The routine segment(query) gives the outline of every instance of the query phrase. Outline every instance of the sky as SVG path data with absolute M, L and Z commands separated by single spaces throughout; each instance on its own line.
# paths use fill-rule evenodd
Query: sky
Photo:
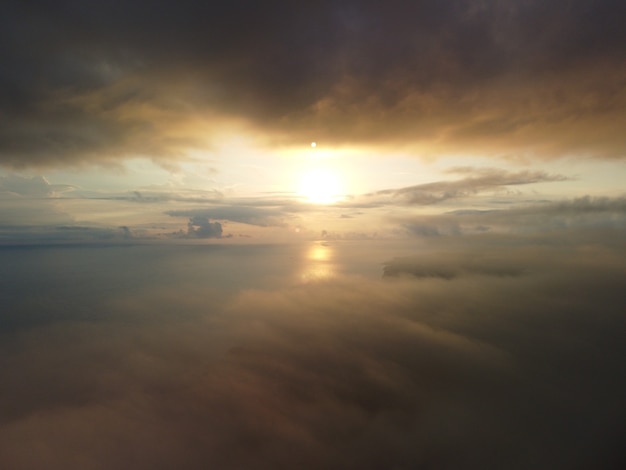
M 626 4 L 618 0 L 471 0 L 258 2 L 6 0 L 0 18 L 0 344 L 1 351 L 0 466 L 4 468 L 328 468 L 623 468 L 626 460 L 620 441 L 626 419 L 623 310 L 626 300 Z

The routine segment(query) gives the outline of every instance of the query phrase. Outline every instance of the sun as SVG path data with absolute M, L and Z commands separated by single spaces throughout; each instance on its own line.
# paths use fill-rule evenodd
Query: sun
M 340 182 L 336 173 L 327 169 L 313 169 L 305 173 L 300 181 L 298 193 L 306 198 L 310 202 L 318 204 L 328 204 L 336 201 L 340 199 Z

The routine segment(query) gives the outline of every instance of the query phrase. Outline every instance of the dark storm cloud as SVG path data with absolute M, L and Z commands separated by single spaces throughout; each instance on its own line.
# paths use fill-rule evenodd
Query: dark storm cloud
M 224 298 L 222 280 L 243 267 L 278 273 L 277 256 L 282 249 L 270 249 L 263 258 L 252 247 L 177 247 L 173 253 L 164 246 L 92 251 L 86 249 L 7 253 L 7 260 L 25 259 L 18 273 L 4 265 L 0 269 L 2 283 L 11 275 L 15 288 L 4 294 L 8 319 L 18 323 L 10 334 L 3 322 L 0 360 L 4 379 L 0 392 L 0 464 L 5 468 L 65 469 L 72 465 L 92 469 L 241 468 L 370 469 L 385 468 L 490 469 L 619 468 L 624 461 L 622 438 L 626 416 L 623 328 L 624 250 L 603 247 L 603 240 L 557 250 L 511 237 L 496 245 L 486 242 L 479 250 L 469 244 L 423 246 L 422 257 L 411 260 L 441 270 L 451 267 L 462 273 L 446 281 L 438 276 L 380 280 L 338 277 L 325 282 L 242 290 Z M 58 260 L 66 262 L 65 282 L 59 282 Z M 58 282 L 42 289 L 48 275 Z M 38 298 L 32 298 L 33 285 L 40 289 Z M 39 268 L 31 273 L 30 261 Z
M 446 1 L 321 1 L 304 5 L 285 1 L 257 2 L 144 2 L 120 3 L 66 0 L 30 2 L 5 1 L 0 26 L 0 156 L 3 164 L 17 167 L 38 164 L 76 163 L 87 160 L 107 161 L 129 155 L 144 155 L 168 164 L 193 147 L 205 147 L 229 124 L 239 125 L 274 142 L 294 143 L 314 136 L 335 144 L 374 143 L 416 146 L 426 153 L 449 150 L 487 151 L 501 155 L 577 153 L 617 157 L 624 156 L 626 41 L 623 25 L 626 6 L 618 0 L 552 2 Z

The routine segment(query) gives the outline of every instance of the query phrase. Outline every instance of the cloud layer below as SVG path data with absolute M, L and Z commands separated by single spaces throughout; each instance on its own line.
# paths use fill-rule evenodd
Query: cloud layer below
M 621 439 L 626 412 L 622 399 L 626 390 L 623 335 L 624 247 L 606 247 L 599 232 L 592 244 L 589 240 L 555 249 L 544 241 L 515 236 L 467 241 L 466 245 L 439 238 L 415 248 L 338 243 L 314 248 L 306 257 L 294 247 L 215 246 L 4 249 L 19 271 L 1 269 L 2 283 L 12 280 L 14 288 L 4 293 L 5 316 L 1 356 L 5 384 L 1 390 L 0 463 L 7 468 L 178 468 L 382 468 L 618 468 L 625 462 Z M 385 279 L 345 275 L 347 252 L 386 270 Z M 303 284 L 297 274 L 310 263 L 327 264 L 335 255 L 336 275 Z M 64 262 L 63 279 L 58 278 L 57 261 Z M 399 249 L 412 256 L 390 259 Z

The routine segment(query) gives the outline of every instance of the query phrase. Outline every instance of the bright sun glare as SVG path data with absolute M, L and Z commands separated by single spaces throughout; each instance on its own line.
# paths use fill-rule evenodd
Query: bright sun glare
M 336 174 L 330 170 L 322 169 L 315 169 L 307 172 L 303 177 L 299 186 L 299 193 L 307 198 L 311 202 L 319 204 L 326 204 L 331 203 L 339 199 L 340 185 Z

